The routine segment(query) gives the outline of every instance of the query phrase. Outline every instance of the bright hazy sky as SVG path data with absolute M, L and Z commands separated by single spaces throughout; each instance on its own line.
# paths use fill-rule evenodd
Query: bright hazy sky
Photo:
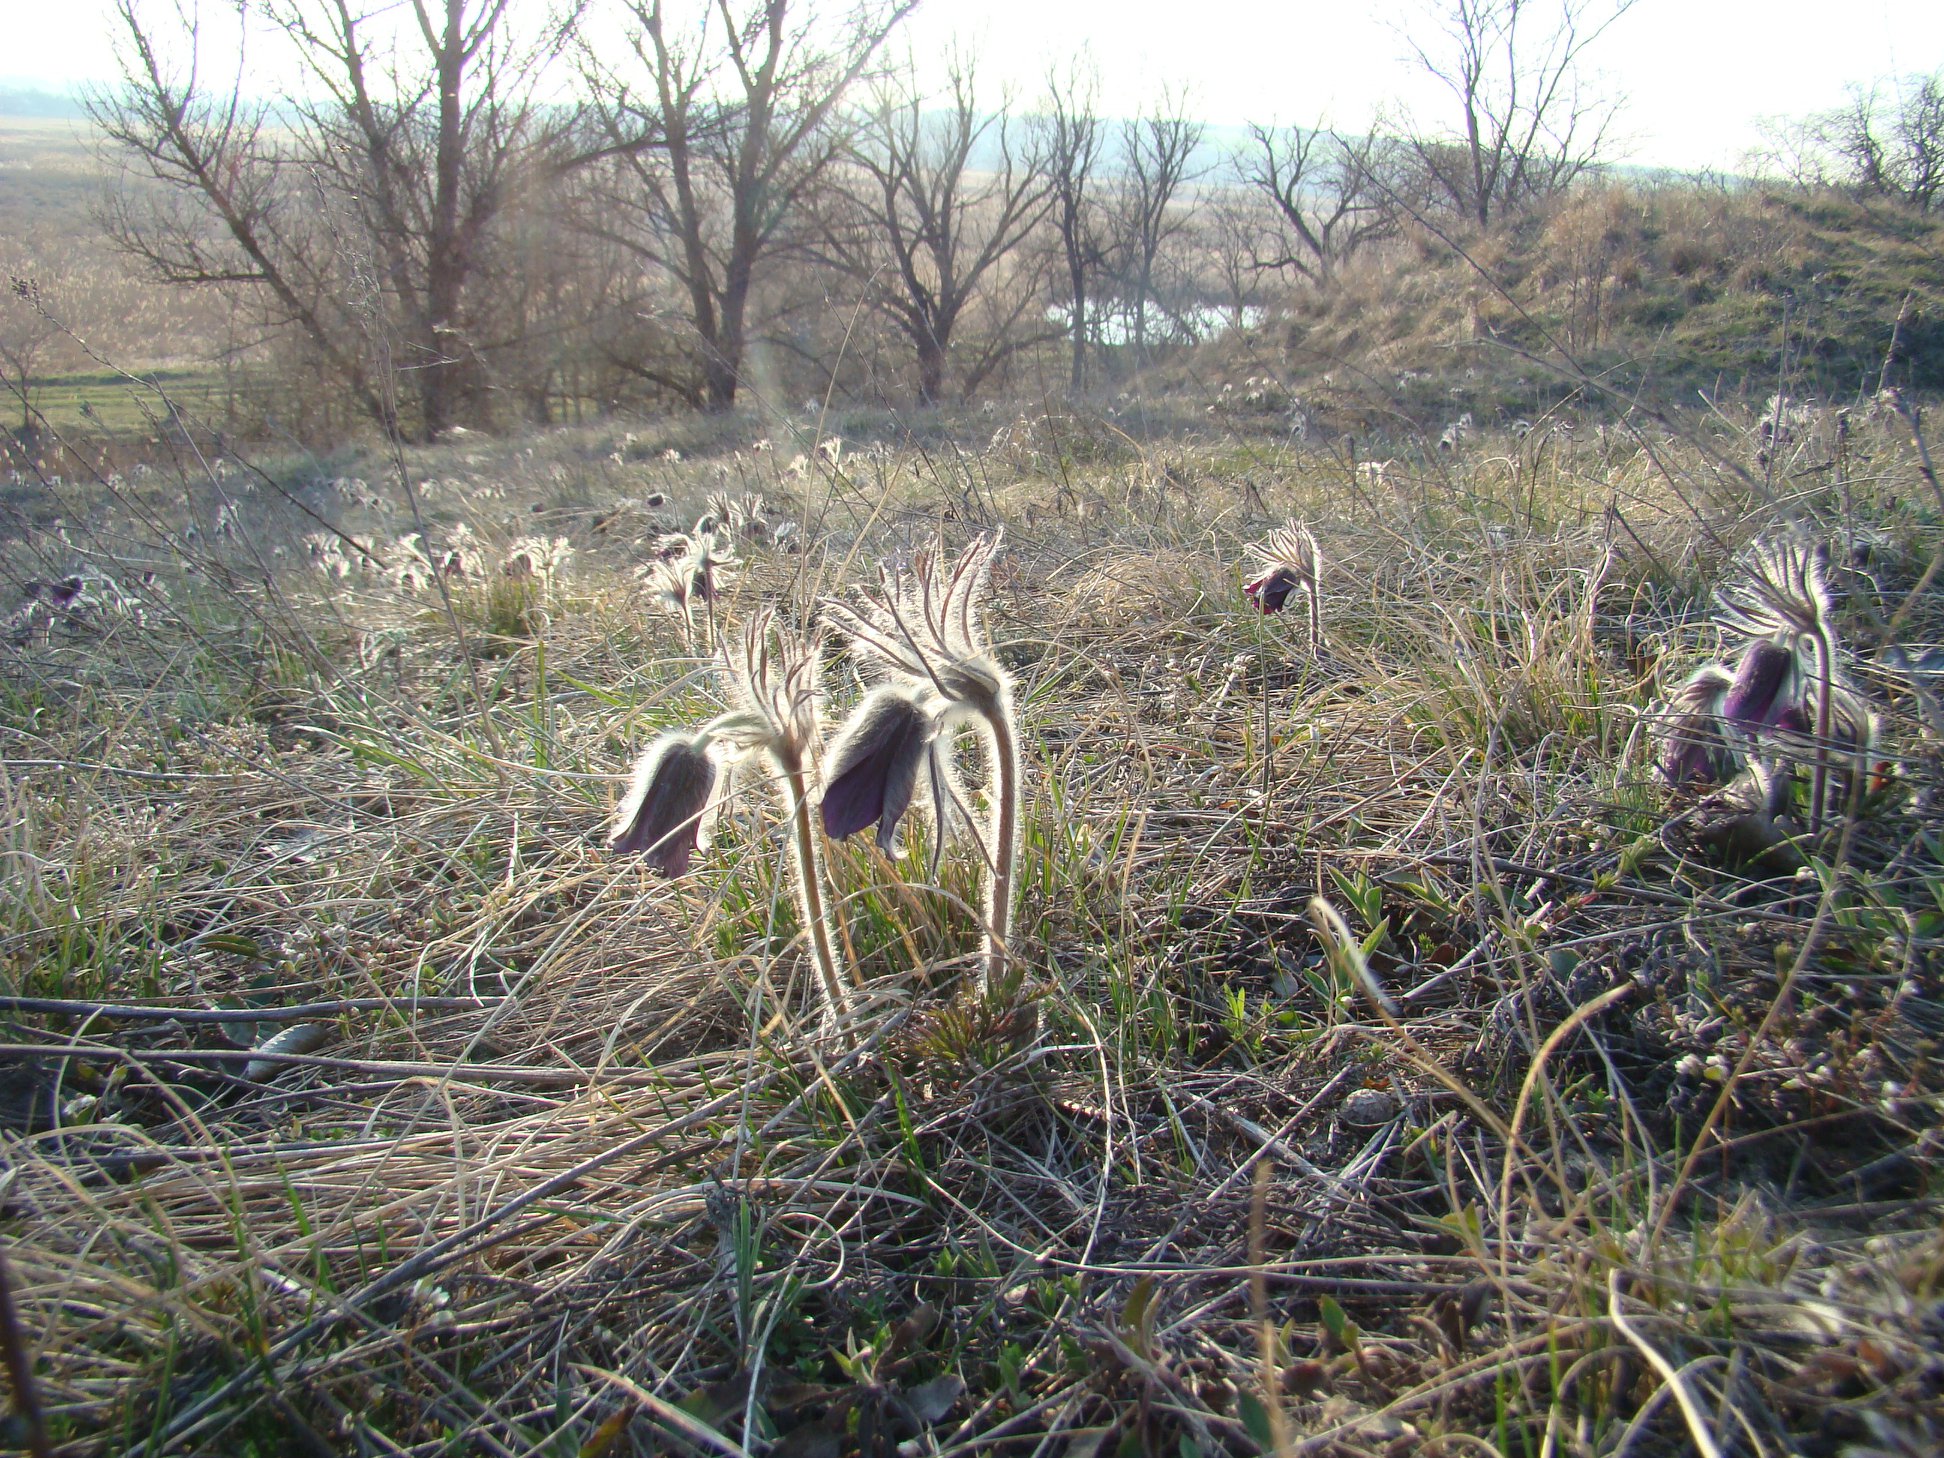
M 1101 110 L 1107 115 L 1132 115 L 1166 86 L 1187 94 L 1190 112 L 1217 125 L 1259 120 L 1363 128 L 1379 108 L 1407 105 L 1435 119 L 1437 95 L 1411 62 L 1401 29 L 1432 0 L 1008 0 L 925 0 L 902 36 L 924 67 L 934 67 L 955 42 L 975 48 L 986 96 L 1008 82 L 1025 101 L 1041 89 L 1048 70 L 1079 59 L 1099 72 Z M 1944 68 L 1944 2 L 1919 0 L 1640 0 L 1603 40 L 1593 60 L 1607 89 L 1626 98 L 1619 160 L 1669 167 L 1733 167 L 1756 142 L 1760 118 L 1797 115 L 1838 104 L 1850 84 Z M 107 23 L 109 0 L 0 0 L 0 79 L 57 88 L 114 75 Z M 545 0 L 514 0 L 537 11 Z

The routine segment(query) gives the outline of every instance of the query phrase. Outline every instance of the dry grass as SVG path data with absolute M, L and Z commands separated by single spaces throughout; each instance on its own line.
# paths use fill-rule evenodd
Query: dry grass
M 1894 421 L 1760 469 L 1721 422 L 1681 422 L 1674 435 L 1483 436 L 1354 476 L 1330 450 L 1221 430 L 1139 439 L 1120 421 L 1053 414 L 999 441 L 970 421 L 962 450 L 848 438 L 841 465 L 784 477 L 794 447 L 753 454 L 736 424 L 670 441 L 578 431 L 410 455 L 411 497 L 384 461 L 45 481 L 5 560 L 9 586 L 81 567 L 115 577 L 131 604 L 48 623 L 5 652 L 0 975 L 11 998 L 0 1092 L 0 1242 L 52 1437 L 63 1452 L 907 1453 L 1923 1453 L 1939 1440 L 1939 899 L 1936 728 L 1904 663 L 1939 640 L 1938 507 Z M 757 800 L 688 878 L 668 884 L 597 849 L 630 750 L 718 701 L 715 679 L 633 575 L 640 540 L 750 488 L 800 522 L 800 554 L 750 542 L 725 621 L 766 602 L 797 613 L 929 536 L 1009 523 L 993 627 L 1018 681 L 1030 745 L 1019 993 L 974 1001 L 976 853 L 954 851 L 940 881 L 851 845 L 831 854 L 844 934 L 871 998 L 855 1052 L 822 1046 L 773 812 Z M 1889 783 L 1797 872 L 1725 865 L 1696 846 L 1648 772 L 1654 700 L 1713 647 L 1707 593 L 1735 547 L 1786 517 L 1871 549 L 1842 580 L 1842 627 L 1879 713 Z M 1328 565 L 1323 655 L 1240 595 L 1241 544 L 1292 513 L 1315 529 Z M 468 575 L 404 588 L 379 571 L 316 572 L 303 539 L 324 519 L 395 566 L 418 511 L 429 556 L 463 543 Z M 508 607 L 496 564 L 516 537 L 564 535 L 575 557 Z M 1317 930 L 1320 893 L 1363 948 Z M 261 1045 L 289 1025 L 315 1030 L 273 1059 Z

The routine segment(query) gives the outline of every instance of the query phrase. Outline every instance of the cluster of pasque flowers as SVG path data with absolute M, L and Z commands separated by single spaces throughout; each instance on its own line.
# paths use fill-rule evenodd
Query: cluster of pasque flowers
M 732 532 L 705 516 L 692 533 L 665 534 L 653 544 L 653 558 L 637 571 L 663 609 L 682 620 L 685 640 L 694 643 L 696 605 L 701 604 L 705 623 L 713 622 L 710 616 L 726 578 L 740 564 L 735 556 Z
M 1717 622 L 1727 637 L 1742 644 L 1732 669 L 1721 663 L 1703 664 L 1670 698 L 1658 767 L 1671 785 L 1709 787 L 1725 784 L 1746 772 L 1771 785 L 1786 783 L 1805 759 L 1811 774 L 1810 831 L 1819 832 L 1828 810 L 1830 777 L 1846 763 L 1853 766 L 1865 761 L 1875 736 L 1875 718 L 1841 671 L 1840 644 L 1833 627 L 1823 547 L 1795 536 L 1756 545 L 1731 579 L 1717 593 Z
M 1009 676 L 998 661 L 982 623 L 983 601 L 1000 532 L 977 539 L 953 565 L 937 545 L 905 571 L 885 570 L 860 609 L 827 601 L 822 624 L 803 634 L 783 631 L 769 608 L 758 612 L 739 635 L 726 634 L 721 657 L 735 707 L 699 729 L 661 735 L 641 756 L 609 837 L 611 849 L 642 855 L 667 876 L 685 874 L 727 793 L 733 768 L 754 760 L 766 764 L 788 829 L 793 889 L 819 977 L 828 1021 L 840 1024 L 850 1010 L 851 987 L 829 914 L 817 819 L 824 835 L 841 838 L 876 825 L 878 845 L 888 851 L 922 784 L 934 816 L 932 871 L 964 802 L 952 769 L 952 735 L 962 723 L 976 727 L 986 741 L 991 810 L 983 847 L 986 871 L 983 983 L 988 989 L 1005 969 L 1012 928 L 1021 789 L 1018 722 Z M 844 637 L 861 671 L 876 682 L 823 753 L 819 667 L 825 626 Z

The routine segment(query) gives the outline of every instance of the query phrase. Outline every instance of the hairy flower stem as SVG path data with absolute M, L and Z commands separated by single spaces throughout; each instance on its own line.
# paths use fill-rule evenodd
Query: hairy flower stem
M 1271 722 L 1271 693 L 1268 658 L 1264 653 L 1262 663 L 1262 719 L 1263 733 L 1262 748 L 1263 770 L 1261 831 L 1266 848 L 1272 793 L 1272 770 L 1273 752 Z
M 1826 627 L 1821 627 L 1814 636 L 1817 684 L 1816 742 L 1814 749 L 1810 818 L 1811 835 L 1820 835 L 1823 828 L 1826 805 L 1833 713 L 1834 644 Z
M 800 914 L 826 998 L 828 1023 L 839 1027 L 847 1023 L 851 1006 L 822 896 L 821 865 L 811 816 L 807 777 L 800 757 L 778 753 L 776 757 L 790 803 L 786 807 L 791 829 L 792 864 Z
M 988 993 L 1003 984 L 1013 927 L 1014 883 L 1019 834 L 1020 763 L 1017 740 L 1010 703 L 1002 697 L 980 711 L 990 737 L 994 778 L 994 803 L 991 827 L 991 862 L 985 909 L 986 929 L 981 990 Z

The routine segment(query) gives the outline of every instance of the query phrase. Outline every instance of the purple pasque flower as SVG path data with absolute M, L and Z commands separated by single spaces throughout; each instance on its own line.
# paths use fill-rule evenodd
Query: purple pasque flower
M 942 823 L 950 800 L 948 773 L 949 739 L 941 735 L 939 707 L 924 690 L 902 685 L 886 685 L 872 691 L 853 713 L 831 752 L 820 813 L 826 834 L 838 840 L 876 824 L 879 849 L 890 855 L 898 823 L 911 806 L 921 773 L 926 779 L 935 810 Z M 933 844 L 934 869 L 943 840 L 942 827 Z
M 823 894 L 821 856 L 814 832 L 810 801 L 810 763 L 820 739 L 820 634 L 779 630 L 774 608 L 763 607 L 735 634 L 725 635 L 722 650 L 733 699 L 740 703 L 710 723 L 710 732 L 740 756 L 764 758 L 775 772 L 771 784 L 787 820 L 792 884 L 824 994 L 826 1019 L 835 1027 L 849 1017 L 848 977 Z
M 1801 709 L 1804 675 L 1796 650 L 1772 637 L 1752 641 L 1744 651 L 1732 681 L 1723 697 L 1719 711 L 1726 722 L 1744 734 L 1757 735 L 1776 728 L 1789 712 Z
M 1847 685 L 1839 683 L 1833 687 L 1827 748 L 1852 755 L 1867 755 L 1875 743 L 1878 726 L 1876 716 L 1864 700 Z M 1791 706 L 1778 716 L 1774 728 L 1778 735 L 1815 748 L 1825 747 L 1819 741 L 1814 718 L 1816 706 L 1806 695 L 1802 702 Z
M 983 990 L 991 991 L 1010 964 L 1022 803 L 1021 732 L 1010 675 L 997 656 L 982 620 L 992 561 L 1003 540 L 1002 530 L 975 538 L 954 563 L 948 561 L 941 541 L 915 558 L 908 569 L 882 571 L 879 588 L 862 611 L 827 601 L 825 615 L 850 641 L 853 651 L 893 689 L 934 716 L 940 726 L 928 764 L 933 777 L 933 803 L 940 820 L 934 842 L 934 874 L 945 833 L 946 808 L 952 801 L 944 760 L 946 735 L 952 725 L 970 721 L 982 729 L 989 768 L 991 813 L 984 850 L 988 869 L 982 908 L 985 920 Z M 851 811 L 847 796 L 839 795 L 838 811 Z M 868 809 L 868 780 L 857 783 Z M 887 714 L 909 716 L 902 710 L 883 709 Z
M 718 770 L 709 752 L 710 736 L 671 732 L 655 740 L 637 761 L 629 789 L 620 806 L 608 838 L 609 849 L 624 854 L 639 853 L 652 866 L 671 878 L 684 874 L 696 849 L 705 846 Z
M 1244 592 L 1263 614 L 1279 613 L 1283 610 L 1291 593 L 1302 586 L 1304 580 L 1288 567 L 1279 566 L 1244 585 Z
M 1734 773 L 1737 758 L 1722 729 L 1722 709 L 1734 679 L 1721 665 L 1710 663 L 1699 669 L 1673 695 L 1659 763 L 1660 774 L 1672 785 L 1692 784 L 1719 785 Z
M 1320 595 L 1323 566 L 1320 549 L 1311 531 L 1293 519 L 1246 548 L 1260 574 L 1245 585 L 1244 590 L 1254 604 L 1265 614 L 1281 612 L 1294 592 L 1301 590 L 1308 600 L 1312 648 L 1321 644 Z
M 1797 534 L 1755 543 L 1716 592 L 1716 617 L 1725 628 L 1745 638 L 1773 638 L 1780 642 L 1818 638 L 1827 632 L 1833 608 L 1826 574 L 1827 545 Z

